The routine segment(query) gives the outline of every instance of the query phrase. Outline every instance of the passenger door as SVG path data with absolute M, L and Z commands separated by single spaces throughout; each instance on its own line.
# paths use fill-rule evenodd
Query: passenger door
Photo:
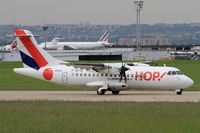
M 64 84 L 68 84 L 68 73 L 67 72 L 63 72 L 62 75 L 62 81 Z

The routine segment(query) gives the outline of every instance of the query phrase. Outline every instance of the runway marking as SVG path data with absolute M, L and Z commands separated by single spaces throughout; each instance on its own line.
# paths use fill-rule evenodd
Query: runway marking
M 97 95 L 95 91 L 0 91 L 0 101 L 116 101 L 125 102 L 123 101 L 132 102 L 130 101 L 137 102 L 200 102 L 200 92 L 189 91 L 187 92 L 183 92 L 183 95 L 176 95 L 172 90 L 171 92 L 167 91 L 128 91 L 122 92 L 121 91 L 119 95 L 113 95 L 109 92 L 108 91 L 106 95 L 101 96 Z

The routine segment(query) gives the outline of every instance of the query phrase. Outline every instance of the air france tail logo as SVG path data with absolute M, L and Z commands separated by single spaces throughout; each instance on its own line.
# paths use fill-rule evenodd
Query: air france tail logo
M 136 72 L 135 75 L 135 80 L 137 80 L 144 81 L 142 80 L 147 81 L 158 81 L 162 80 L 162 79 L 166 74 L 166 72 L 162 73 L 158 72 L 152 72 L 149 71 L 145 72 Z
M 100 41 L 103 42 L 108 42 L 110 35 L 108 31 L 107 30 L 101 38 Z

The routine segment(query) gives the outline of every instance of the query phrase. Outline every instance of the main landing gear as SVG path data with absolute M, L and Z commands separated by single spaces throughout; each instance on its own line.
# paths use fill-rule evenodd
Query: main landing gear
M 107 91 L 111 91 L 113 95 L 118 95 L 120 91 L 116 90 L 113 90 L 108 87 L 109 88 L 100 87 L 102 88 L 97 89 L 97 94 L 100 95 L 104 95 Z
M 118 95 L 120 91 L 112 91 L 113 96 L 114 95 Z
M 182 95 L 182 93 L 183 89 L 180 89 L 176 90 L 176 95 Z
M 97 94 L 100 95 L 104 95 L 107 90 L 105 89 L 101 89 L 100 87 L 97 91 Z

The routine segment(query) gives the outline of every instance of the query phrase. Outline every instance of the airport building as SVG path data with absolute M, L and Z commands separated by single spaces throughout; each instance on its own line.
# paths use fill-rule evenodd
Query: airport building
M 141 38 L 141 44 L 139 45 L 144 46 L 152 46 L 159 45 L 157 46 L 164 45 L 171 45 L 171 43 L 169 39 L 162 37 L 155 37 L 157 38 L 151 37 L 143 37 L 145 38 Z M 122 46 L 126 45 L 124 46 L 136 46 L 137 44 L 137 39 L 133 37 L 126 37 L 122 38 L 119 38 L 118 45 Z

